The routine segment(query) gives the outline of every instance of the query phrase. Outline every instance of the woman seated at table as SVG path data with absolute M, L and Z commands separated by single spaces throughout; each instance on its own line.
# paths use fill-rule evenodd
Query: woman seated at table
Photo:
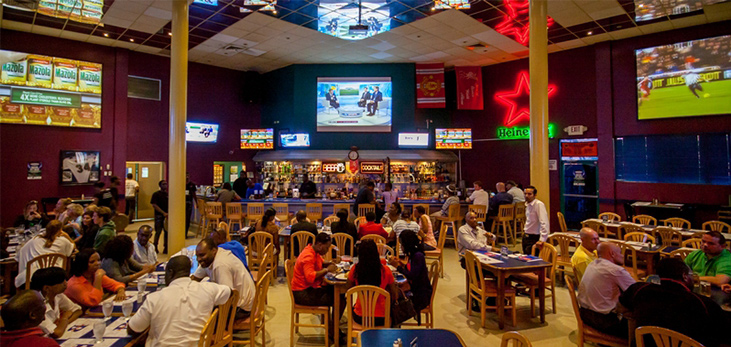
M 60 253 L 67 257 L 71 256 L 75 248 L 73 241 L 66 233 L 62 231 L 62 225 L 60 221 L 55 220 L 48 223 L 45 232 L 34 237 L 23 245 L 16 257 L 18 261 L 18 274 L 15 279 L 15 287 L 20 288 L 25 286 L 26 278 L 26 267 L 27 263 L 36 257 L 50 253 Z M 62 264 L 58 261 L 56 265 L 59 266 Z
M 390 206 L 388 212 L 382 217 L 380 222 L 384 228 L 391 227 L 401 218 L 402 209 L 401 205 L 397 202 L 393 202 Z
M 344 233 L 350 235 L 354 241 L 358 241 L 358 233 L 356 228 L 353 223 L 348 222 L 348 217 L 349 213 L 347 209 L 341 209 L 337 211 L 336 215 L 339 219 L 339 221 L 333 222 L 331 225 L 331 230 L 332 234 L 339 233 Z M 345 249 L 350 249 L 350 245 L 345 245 Z
M 83 213 L 82 217 L 81 228 L 81 236 L 76 242 L 77 249 L 93 248 L 96 235 L 99 229 L 98 225 L 94 223 L 93 217 L 94 211 L 92 210 L 88 210 Z
M 392 257 L 390 264 L 398 269 L 398 271 L 408 279 L 411 293 L 413 293 L 412 302 L 417 313 L 428 306 L 430 303 L 433 289 L 429 280 L 428 268 L 426 263 L 423 245 L 417 234 L 410 230 L 405 230 L 400 234 L 399 239 L 403 249 L 404 253 L 407 257 L 407 261 L 404 265 L 398 257 Z M 421 314 L 416 316 L 417 322 L 420 322 Z
M 393 274 L 389 268 L 381 262 L 380 255 L 374 240 L 361 240 L 358 248 L 359 262 L 351 268 L 348 277 L 348 288 L 359 285 L 372 285 L 389 291 L 392 303 L 398 298 L 399 290 L 396 286 Z M 376 302 L 375 315 L 375 326 L 381 326 L 385 325 L 385 298 L 380 295 Z M 357 324 L 362 324 L 362 310 L 360 301 L 357 299 L 353 311 L 354 315 L 352 318 Z
M 132 257 L 134 253 L 134 244 L 132 239 L 126 235 L 118 235 L 108 242 L 106 246 L 105 257 L 101 263 L 101 268 L 106 272 L 107 276 L 116 281 L 126 284 L 154 271 L 157 264 L 151 264 L 143 265 L 134 260 Z
M 51 213 L 53 214 L 55 219 L 58 220 L 63 220 L 66 216 L 66 212 L 68 205 L 72 204 L 72 202 L 73 202 L 71 198 L 62 198 L 58 200 L 53 212 Z
M 24 229 L 28 229 L 36 225 L 40 225 L 43 227 L 47 222 L 47 218 L 39 212 L 39 206 L 37 201 L 31 199 L 25 206 L 23 211 L 23 215 L 17 217 L 13 225 L 15 227 L 23 227 Z
M 222 189 L 218 192 L 216 198 L 215 202 L 220 202 L 224 204 L 233 201 L 238 201 L 242 199 L 236 192 L 232 190 L 232 185 L 228 182 L 223 183 Z
M 416 206 L 414 210 L 414 219 L 418 224 L 420 228 L 419 234 L 422 238 L 426 250 L 432 250 L 437 248 L 437 242 L 435 236 L 433 232 L 433 227 L 430 219 L 425 208 L 422 206 Z
M 85 211 L 81 205 L 71 203 L 73 204 L 68 205 L 66 210 L 66 214 L 65 218 L 61 221 L 64 226 L 69 225 L 73 227 L 74 233 L 69 235 L 76 240 L 81 236 L 81 231 L 82 215 Z
M 45 300 L 46 304 L 45 320 L 39 325 L 46 335 L 55 338 L 61 338 L 66 329 L 68 324 L 76 319 L 82 314 L 82 310 L 80 306 L 74 303 L 63 293 L 67 289 L 66 272 L 64 269 L 56 267 L 42 268 L 33 274 L 30 288 L 41 293 Z
M 71 267 L 71 273 L 72 277 L 68 280 L 67 288 L 63 293 L 74 302 L 84 307 L 93 307 L 99 305 L 103 298 L 104 290 L 109 292 L 116 293 L 114 301 L 121 301 L 126 298 L 125 289 L 125 285 L 106 276 L 106 272 L 100 268 L 100 255 L 92 248 L 88 248 L 82 250 L 76 255 Z
M 274 208 L 270 208 L 265 211 L 263 216 L 261 220 L 257 222 L 255 227 L 255 231 L 259 232 L 260 231 L 266 232 L 272 235 L 274 242 L 275 251 L 278 252 L 279 248 L 279 227 L 276 225 L 275 220 L 276 211 Z

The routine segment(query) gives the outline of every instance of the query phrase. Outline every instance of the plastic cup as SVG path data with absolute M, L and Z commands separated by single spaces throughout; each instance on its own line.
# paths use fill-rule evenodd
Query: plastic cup
M 103 341 L 103 337 L 106 329 L 106 324 L 103 320 L 101 321 L 95 322 L 93 325 L 93 332 L 95 339 L 95 343 L 100 343 Z
M 128 301 L 123 302 L 122 307 L 122 311 L 124 316 L 126 320 L 129 320 L 129 318 L 131 314 L 133 309 L 133 305 L 132 301 L 126 300 Z
M 147 284 L 147 280 L 145 276 L 142 277 L 137 280 L 137 287 L 139 292 L 142 293 L 146 291 Z
M 108 319 L 111 315 L 113 311 L 113 302 L 111 301 L 106 301 L 102 303 L 102 308 L 105 319 Z

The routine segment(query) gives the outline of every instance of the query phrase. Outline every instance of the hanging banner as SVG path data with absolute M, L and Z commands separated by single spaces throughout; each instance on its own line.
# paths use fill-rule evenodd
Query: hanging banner
M 461 67 L 455 67 L 457 82 L 457 108 L 465 110 L 483 110 L 483 99 L 482 82 L 481 69 L 479 66 L 469 67 Z
M 416 79 L 417 83 L 416 87 L 417 91 L 417 108 L 445 108 L 444 72 L 444 63 L 431 63 L 429 64 L 416 64 Z

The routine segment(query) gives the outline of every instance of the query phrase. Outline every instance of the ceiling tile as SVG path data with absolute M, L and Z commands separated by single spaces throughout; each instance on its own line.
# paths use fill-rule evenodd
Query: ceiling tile
M 568 27 L 592 21 L 592 18 L 588 15 L 580 8 L 576 7 L 576 8 L 569 9 L 552 13 L 550 11 L 549 15 L 559 24 L 564 27 Z
M 1 20 L 0 24 L 2 24 L 2 28 L 6 29 L 22 31 L 29 32 L 31 31 L 32 25 L 27 23 L 23 23 L 15 21 L 7 20 Z
M 611 39 L 617 40 L 642 35 L 642 31 L 640 29 L 636 27 L 631 27 L 633 28 L 629 28 L 610 32 L 609 35 L 613 38 Z
M 238 37 L 231 36 L 221 33 L 219 33 L 210 38 L 211 40 L 220 41 L 218 42 L 232 43 L 237 40 L 238 40 Z
M 558 43 L 556 45 L 562 48 L 563 49 L 569 49 L 583 46 L 587 45 L 580 39 L 573 39 L 575 40 L 571 40 Z
M 392 57 L 392 55 L 384 52 L 380 52 L 372 54 L 369 56 L 378 59 L 382 59 L 390 57 Z
M 642 25 L 638 26 L 638 27 L 642 32 L 643 34 L 647 34 L 659 32 L 664 31 L 671 30 L 673 29 L 673 25 L 668 21 L 661 21 L 663 22 L 652 23 L 654 24 Z
M 32 33 L 49 36 L 59 37 L 62 32 L 61 30 L 57 29 L 34 25 L 31 30 Z
M 120 19 L 131 20 L 133 21 L 137 19 L 142 13 L 138 13 L 127 11 L 117 8 L 111 7 L 104 15 L 105 18 L 107 16 L 119 18 Z
M 151 5 L 134 1 L 116 0 L 107 12 L 110 10 L 114 10 L 118 9 L 134 13 L 141 14 Z
M 154 7 L 149 7 L 148 9 L 144 11 L 144 14 L 148 16 L 170 21 L 171 19 L 172 21 L 172 13 L 173 12 Z
M 706 23 L 706 17 L 703 13 L 699 15 L 676 19 L 670 21 L 675 29 L 692 26 L 704 24 Z
M 114 17 L 107 15 L 105 15 L 102 19 L 102 23 L 119 27 L 128 27 L 134 23 L 134 20 L 128 20 Z
M 389 42 L 381 41 L 380 42 L 374 45 L 368 46 L 368 47 L 381 51 L 386 51 L 390 49 L 397 47 Z

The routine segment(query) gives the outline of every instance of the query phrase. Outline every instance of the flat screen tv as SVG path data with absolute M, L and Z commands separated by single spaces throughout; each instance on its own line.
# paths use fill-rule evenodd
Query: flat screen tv
M 429 133 L 398 133 L 398 146 L 402 148 L 427 148 L 429 144 Z
M 636 50 L 636 71 L 638 119 L 643 120 L 652 119 L 731 114 L 731 63 L 729 59 L 731 52 L 731 35 L 715 37 L 641 49 Z
M 241 129 L 241 149 L 274 149 L 274 138 L 273 133 L 274 133 L 272 128 L 265 129 Z
M 437 128 L 435 131 L 435 137 L 436 149 L 472 149 L 472 137 L 470 128 Z
M 99 181 L 101 172 L 100 165 L 100 151 L 86 151 L 62 150 L 60 157 L 61 163 L 60 168 L 60 181 L 61 185 L 85 185 L 92 184 Z
M 390 132 L 392 121 L 392 86 L 390 77 L 378 77 L 328 78 L 322 77 L 317 79 L 316 111 L 318 132 Z
M 310 138 L 309 133 L 287 133 L 285 134 L 280 134 L 280 142 L 281 146 L 285 148 L 298 147 L 310 147 Z
M 673 1 L 665 0 L 661 1 L 655 0 L 634 0 L 635 17 L 635 21 L 638 22 L 650 20 L 657 18 L 669 16 L 680 15 L 687 13 L 703 10 L 703 7 L 713 4 L 723 2 L 728 0 L 671 0 Z
M 190 122 L 186 122 L 186 142 L 192 142 L 215 143 L 217 140 L 219 129 L 219 124 L 204 123 Z

